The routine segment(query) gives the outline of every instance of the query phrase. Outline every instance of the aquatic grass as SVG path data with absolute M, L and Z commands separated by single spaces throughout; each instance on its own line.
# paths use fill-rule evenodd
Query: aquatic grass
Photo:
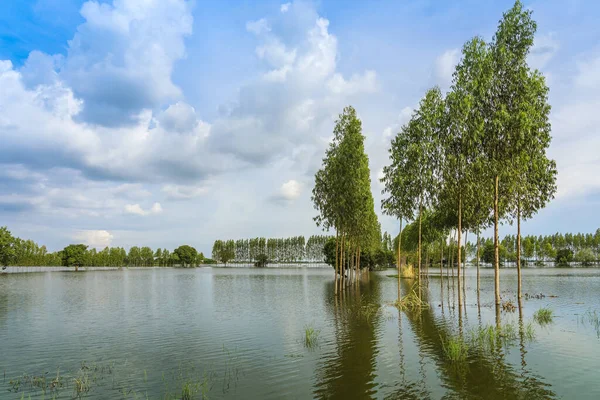
M 475 327 L 470 330 L 468 335 L 470 344 L 473 348 L 478 348 L 482 351 L 492 351 L 500 341 L 505 346 L 512 344 L 518 337 L 518 331 L 517 326 L 513 323 L 507 323 L 499 326 L 488 325 Z M 530 323 L 527 329 L 526 327 L 525 335 L 527 338 L 528 334 L 533 340 L 534 334 L 533 328 Z
M 419 297 L 417 293 L 418 289 L 418 283 L 414 283 L 409 293 L 393 303 L 395 307 L 402 311 L 407 311 L 405 310 L 413 311 L 428 307 L 428 303 L 424 301 Z
M 380 314 L 381 308 L 380 304 L 369 303 L 368 304 L 360 306 L 358 309 L 358 314 L 359 316 L 364 318 L 368 323 L 374 317 L 375 317 Z
M 545 325 L 551 323 L 553 320 L 553 312 L 551 309 L 542 307 L 534 313 L 533 317 L 536 322 L 540 325 Z
M 304 329 L 304 344 L 306 348 L 313 348 L 317 346 L 319 338 L 320 330 L 315 330 L 314 327 L 310 326 L 311 325 L 306 325 Z
M 525 339 L 529 341 L 533 341 L 535 338 L 535 330 L 533 324 L 530 322 L 528 322 L 524 327 L 524 335 Z
M 467 343 L 462 339 L 458 337 L 450 337 L 445 340 L 441 337 L 441 341 L 444 353 L 447 359 L 455 363 L 462 362 L 466 361 L 469 351 L 469 347 Z
M 595 330 L 598 338 L 600 338 L 600 314 L 595 309 L 594 311 L 588 310 L 584 315 L 580 317 L 580 319 L 583 324 L 590 324 Z

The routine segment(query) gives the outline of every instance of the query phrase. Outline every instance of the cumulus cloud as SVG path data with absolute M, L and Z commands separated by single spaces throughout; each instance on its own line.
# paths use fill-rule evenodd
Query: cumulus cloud
M 72 239 L 76 240 L 93 248 L 104 248 L 110 246 L 114 237 L 109 231 L 103 230 L 80 230 L 75 233 L 72 237 Z
M 338 50 L 337 38 L 329 32 L 329 21 L 313 14 L 294 4 L 272 22 L 263 19 L 248 25 L 249 30 L 257 34 L 256 54 L 265 66 L 262 79 L 241 87 L 237 100 L 212 124 L 207 142 L 211 150 L 230 155 L 249 164 L 261 166 L 284 157 L 292 157 L 293 150 L 302 146 L 323 150 L 319 137 L 330 131 L 335 116 L 355 95 L 375 92 L 378 88 L 376 72 L 354 73 L 349 79 L 337 71 Z M 286 23 L 281 23 L 277 18 L 285 18 Z M 294 24 L 288 23 L 294 17 Z
M 281 185 L 279 189 L 271 198 L 273 202 L 282 204 L 291 202 L 297 199 L 301 195 L 303 185 L 296 180 L 292 180 L 287 181 Z
M 174 63 L 185 55 L 184 38 L 192 32 L 192 18 L 189 3 L 183 0 L 155 0 L 147 1 L 125 0 L 115 1 L 111 4 L 88 1 L 82 5 L 81 14 L 86 21 L 78 27 L 73 39 L 69 41 L 68 53 L 58 74 L 85 104 L 80 118 L 84 121 L 107 126 L 135 123 L 141 111 L 159 106 L 165 102 L 179 98 L 182 91 L 170 80 Z
M 142 208 L 139 204 L 129 204 L 125 205 L 124 209 L 126 213 L 142 216 L 147 216 L 153 214 L 160 214 L 163 210 L 161 204 L 157 202 L 152 205 L 151 209 L 146 210 Z
M 285 13 L 288 12 L 291 5 L 291 3 L 285 3 L 280 6 L 280 11 L 281 13 Z

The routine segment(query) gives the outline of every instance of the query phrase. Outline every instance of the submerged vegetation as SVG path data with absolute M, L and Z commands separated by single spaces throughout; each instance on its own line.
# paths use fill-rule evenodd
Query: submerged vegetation
M 418 294 L 422 288 L 419 287 L 419 283 L 414 283 L 408 293 L 392 304 L 401 311 L 416 311 L 429 307 L 429 304 L 421 298 L 422 297 Z
M 533 316 L 533 317 L 536 322 L 541 325 L 545 325 L 551 323 L 553 320 L 553 312 L 551 309 L 547 308 L 541 308 L 535 312 Z
M 319 337 L 320 333 L 320 330 L 316 330 L 314 327 L 310 325 L 306 325 L 304 329 L 304 346 L 307 348 L 313 348 L 317 346 L 318 344 Z
M 181 364 L 175 369 L 162 373 L 162 377 L 149 379 L 147 370 L 139 371 L 128 368 L 124 365 L 117 366 L 113 363 L 95 364 L 81 363 L 81 367 L 74 371 L 61 372 L 58 368 L 55 375 L 47 372 L 37 375 L 23 374 L 3 381 L 10 393 L 21 394 L 21 398 L 76 399 L 81 399 L 90 397 L 134 399 L 160 398 L 167 400 L 193 400 L 208 399 L 216 383 L 222 380 L 222 393 L 227 393 L 236 384 L 239 372 L 236 366 L 230 364 L 236 361 L 228 350 L 224 349 L 228 361 L 221 380 L 216 372 L 198 369 L 191 363 Z M 160 397 L 156 391 L 156 386 L 161 386 Z
M 467 358 L 469 350 L 469 345 L 459 337 L 451 337 L 446 340 L 442 340 L 442 345 L 444 353 L 448 360 L 455 362 L 464 362 Z
M 595 311 L 588 310 L 584 315 L 580 316 L 580 321 L 584 324 L 588 324 L 594 328 L 596 332 L 598 338 L 600 339 L 600 313 L 597 312 L 599 311 L 593 310 Z

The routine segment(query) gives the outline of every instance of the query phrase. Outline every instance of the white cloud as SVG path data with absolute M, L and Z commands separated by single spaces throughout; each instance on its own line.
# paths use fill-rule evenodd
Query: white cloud
M 153 214 L 158 214 L 163 211 L 162 207 L 159 202 L 155 202 L 149 210 L 145 210 L 138 204 L 129 204 L 125 205 L 124 209 L 126 213 L 142 216 L 147 216 Z
M 280 6 L 280 11 L 281 13 L 285 13 L 288 12 L 291 5 L 291 3 L 285 3 Z
M 254 21 L 249 21 L 246 23 L 246 27 L 247 31 L 248 31 L 255 34 L 256 35 L 260 35 L 264 33 L 270 32 L 271 29 L 266 19 L 264 18 Z
M 437 84 L 444 88 L 449 87 L 452 81 L 452 75 L 456 66 L 460 59 L 460 49 L 451 49 L 447 50 L 442 54 L 435 60 L 434 75 L 435 80 Z
M 368 70 L 363 75 L 355 74 L 349 80 L 345 80 L 341 74 L 337 73 L 327 82 L 328 87 L 332 93 L 349 95 L 364 92 L 374 92 L 378 90 L 376 75 L 375 71 Z
M 600 54 L 596 53 L 593 57 L 586 56 L 586 60 L 579 63 L 578 73 L 570 79 L 572 84 L 568 93 L 562 93 L 560 105 L 553 107 L 553 112 L 551 116 L 553 141 L 548 154 L 556 160 L 558 172 L 557 184 L 558 188 L 557 198 L 573 198 L 600 191 L 600 160 L 598 153 L 600 146 L 600 95 L 597 90 L 600 86 Z
M 104 248 L 110 246 L 114 237 L 109 231 L 103 230 L 82 230 L 75 233 L 72 238 L 85 244 L 93 248 Z
M 270 197 L 270 200 L 274 202 L 279 204 L 288 205 L 298 198 L 301 194 L 303 186 L 299 181 L 291 179 L 287 181 L 282 184 L 275 194 Z
M 304 19 L 295 5 L 283 16 L 275 17 L 285 21 L 262 21 L 259 26 L 273 26 L 272 30 L 266 32 L 262 28 L 255 54 L 267 65 L 261 80 L 242 87 L 238 98 L 224 115 L 212 124 L 208 141 L 210 148 L 214 151 L 229 154 L 250 164 L 265 165 L 278 159 L 293 157 L 293 151 L 301 146 L 320 152 L 323 148 L 319 138 L 331 132 L 333 121 L 342 108 L 349 103 L 351 96 L 375 92 L 377 88 L 376 72 L 368 70 L 363 73 L 355 73 L 348 80 L 337 69 L 338 50 L 336 37 L 328 31 L 329 21 L 316 16 L 309 21 Z M 288 30 L 292 25 L 296 30 L 291 34 Z M 288 23 L 294 18 L 294 24 Z M 303 34 L 297 35 L 297 30 Z M 297 24 L 303 25 L 298 29 Z
M 298 181 L 294 180 L 290 180 L 281 185 L 280 193 L 282 197 L 288 200 L 293 200 L 300 196 L 302 186 Z
M 184 38 L 192 33 L 192 16 L 189 2 L 182 0 L 141 1 L 129 0 L 115 0 L 112 4 L 88 1 L 81 7 L 81 14 L 85 21 L 78 27 L 73 39 L 69 41 L 68 53 L 58 75 L 85 104 L 81 117 L 86 121 L 108 126 L 135 123 L 137 115 L 145 109 L 156 107 L 182 97 L 181 89 L 174 84 L 171 79 L 174 63 L 185 56 Z

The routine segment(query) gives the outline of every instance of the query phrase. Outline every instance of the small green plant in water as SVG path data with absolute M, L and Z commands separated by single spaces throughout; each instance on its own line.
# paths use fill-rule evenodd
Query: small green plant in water
M 545 308 L 541 308 L 535 312 L 533 316 L 534 320 L 539 324 L 541 325 L 545 325 L 551 323 L 553 320 L 553 312 L 551 309 Z
M 400 299 L 393 303 L 395 307 L 402 311 L 407 311 L 405 310 L 413 311 L 428 307 L 428 303 L 424 302 L 417 294 L 418 288 L 418 283 L 414 283 L 412 287 L 410 292 L 406 295 Z
M 442 344 L 444 353 L 449 360 L 453 362 L 463 362 L 467 359 L 469 348 L 467 344 L 460 338 L 455 337 L 451 337 L 445 341 L 442 338 Z
M 319 330 L 315 330 L 312 326 L 308 325 L 306 326 L 305 327 L 305 336 L 304 341 L 305 347 L 310 348 L 311 348 L 315 347 L 318 343 L 318 339 L 320 332 Z
M 535 339 L 535 330 L 532 323 L 530 322 L 528 322 L 524 327 L 524 335 L 526 340 L 531 341 Z

